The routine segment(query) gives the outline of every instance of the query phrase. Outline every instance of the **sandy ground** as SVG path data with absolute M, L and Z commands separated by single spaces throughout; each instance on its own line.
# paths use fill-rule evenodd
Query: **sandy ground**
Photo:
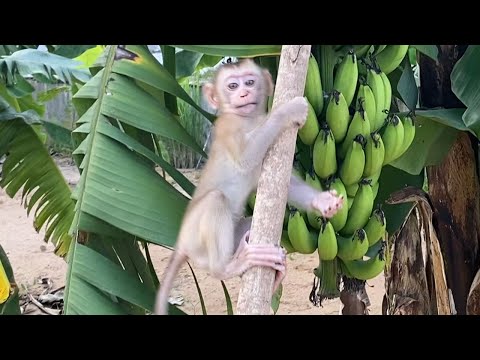
M 3 189 L 0 189 L 0 243 L 6 251 L 12 265 L 17 283 L 24 294 L 27 292 L 33 295 L 38 295 L 46 289 L 43 283 L 48 278 L 51 282 L 50 287 L 54 289 L 64 286 L 67 267 L 65 261 L 53 254 L 53 245 L 43 241 L 43 230 L 39 234 L 33 229 L 32 214 L 28 217 L 18 194 L 13 200 L 7 196 Z M 323 307 L 316 307 L 311 304 L 308 298 L 311 290 L 314 277 L 312 271 L 319 263 L 315 253 L 311 255 L 288 254 L 287 275 L 283 283 L 283 293 L 278 314 L 335 315 L 339 313 L 341 304 L 339 299 L 328 300 L 323 303 Z M 171 296 L 178 299 L 182 304 L 180 308 L 190 314 L 201 314 L 201 307 L 194 280 L 187 265 L 178 274 Z M 196 270 L 196 275 L 200 285 L 206 304 L 208 314 L 226 314 L 226 302 L 222 287 L 220 282 L 210 278 L 207 274 Z M 376 315 L 381 314 L 381 305 L 384 292 L 384 279 L 381 275 L 367 283 L 367 291 L 371 304 L 369 312 Z M 165 269 L 171 251 L 152 244 L 151 248 L 152 258 L 159 277 Z M 62 172 L 69 183 L 73 185 L 77 183 L 79 176 L 75 166 L 67 159 L 56 159 Z M 240 285 L 240 279 L 232 279 L 225 282 L 235 310 L 236 301 Z M 184 173 L 194 182 L 198 176 L 198 172 L 188 171 Z

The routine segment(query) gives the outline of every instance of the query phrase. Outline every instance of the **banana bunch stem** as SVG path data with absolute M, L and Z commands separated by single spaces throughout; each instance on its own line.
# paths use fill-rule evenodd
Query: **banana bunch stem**
M 339 297 L 340 293 L 339 287 L 340 283 L 340 275 L 339 277 L 337 258 L 333 260 L 320 260 L 319 266 L 314 271 L 315 276 L 309 299 L 314 306 L 322 306 L 322 301 L 325 299 L 333 299 Z
M 320 71 L 323 89 L 328 94 L 332 92 L 333 88 L 334 80 L 334 68 L 336 63 L 337 57 L 334 48 L 330 45 L 321 45 L 320 50 Z

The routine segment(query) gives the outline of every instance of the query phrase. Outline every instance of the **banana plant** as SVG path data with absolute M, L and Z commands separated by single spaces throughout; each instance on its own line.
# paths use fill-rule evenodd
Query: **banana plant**
M 75 213 L 71 228 L 76 241 L 71 242 L 65 302 L 65 314 L 105 313 L 109 314 L 130 313 L 144 313 L 152 311 L 155 292 L 158 286 L 158 280 L 149 256 L 149 245 L 153 243 L 170 249 L 175 245 L 176 236 L 189 198 L 178 191 L 160 175 L 160 169 L 169 174 L 189 196 L 194 192 L 194 186 L 182 174 L 162 158 L 159 148 L 159 140 L 166 138 L 182 143 L 203 156 L 207 156 L 180 124 L 175 106 L 178 99 L 189 104 L 211 122 L 215 118 L 193 101 L 179 84 L 176 78 L 174 51 L 163 51 L 164 65 L 160 64 L 145 46 L 109 46 L 90 70 L 94 75 L 72 98 L 80 117 L 72 134 L 76 149 L 73 153 L 81 174 L 79 183 L 73 194 L 75 201 Z M 171 313 L 182 314 L 180 310 L 171 305 Z M 229 296 L 224 286 L 228 305 Z
M 33 49 L 23 49 L 0 59 L 0 156 L 7 155 L 0 174 L 0 184 L 11 198 L 22 188 L 22 199 L 28 215 L 36 207 L 34 215 L 34 226 L 37 231 L 45 226 L 45 240 L 55 243 L 55 252 L 61 256 L 65 255 L 70 244 L 71 238 L 68 232 L 73 216 L 74 204 L 70 196 L 72 192 L 44 145 L 45 139 L 43 135 L 41 117 L 44 112 L 44 105 L 35 101 L 32 96 L 33 87 L 24 79 L 31 76 L 48 82 L 61 81 L 69 85 L 74 81 L 80 82 L 88 80 L 90 76 L 87 71 L 78 69 L 78 62 L 55 55 Z
M 207 156 L 179 123 L 176 108 L 177 101 L 184 101 L 210 121 L 215 117 L 204 110 L 188 96 L 177 81 L 203 68 L 214 65 L 223 57 L 254 57 L 275 73 L 281 45 L 240 45 L 234 46 L 186 45 L 164 46 L 164 61 L 161 65 L 144 46 L 124 46 L 108 46 L 87 72 L 63 57 L 61 61 L 54 54 L 19 51 L 0 61 L 0 100 L 0 155 L 8 154 L 0 179 L 11 197 L 25 184 L 24 197 L 30 210 L 36 204 L 40 205 L 35 221 L 36 226 L 47 226 L 48 234 L 56 241 L 57 253 L 69 256 L 65 308 L 66 314 L 143 314 L 151 311 L 158 280 L 150 258 L 149 245 L 154 244 L 170 248 L 174 246 L 180 222 L 189 198 L 178 191 L 160 175 L 162 170 L 169 174 L 189 196 L 195 187 L 160 154 L 159 145 L 165 138 L 184 144 L 201 155 Z M 35 104 L 28 102 L 29 90 L 22 82 L 22 78 L 29 75 L 51 81 L 59 79 L 75 88 L 74 104 L 80 117 L 72 134 L 75 146 L 74 157 L 81 174 L 80 182 L 72 193 L 49 157 L 35 129 L 40 123 L 41 107 L 31 112 Z M 422 171 L 424 163 L 438 161 L 432 150 L 442 141 L 440 136 L 427 145 L 419 138 L 416 146 L 427 146 L 429 156 L 419 165 L 406 165 L 407 153 L 383 171 L 381 182 L 399 184 L 406 181 L 416 184 L 423 181 Z M 425 118 L 423 126 L 435 123 L 459 131 L 467 129 L 459 120 L 459 111 L 425 109 L 416 111 Z M 389 75 L 398 98 L 408 105 L 413 103 L 411 67 L 404 65 Z M 417 50 L 435 56 L 435 50 L 415 45 Z M 171 306 L 171 313 L 183 314 L 177 307 Z M 230 314 L 231 308 L 228 292 L 224 287 Z M 18 82 L 12 87 L 14 77 Z

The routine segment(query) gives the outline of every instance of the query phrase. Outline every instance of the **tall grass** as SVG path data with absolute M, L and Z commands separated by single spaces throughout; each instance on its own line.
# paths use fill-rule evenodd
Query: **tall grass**
M 179 121 L 186 130 L 194 139 L 201 148 L 204 148 L 209 135 L 211 125 L 209 121 L 190 105 L 179 99 L 178 98 Z M 187 169 L 196 167 L 200 160 L 204 160 L 197 153 L 186 146 L 177 142 L 167 139 L 163 139 L 164 144 L 164 148 L 167 152 L 169 156 L 171 164 L 177 168 Z M 204 107 L 201 91 L 201 79 L 200 75 L 195 74 L 179 83 L 194 101 Z

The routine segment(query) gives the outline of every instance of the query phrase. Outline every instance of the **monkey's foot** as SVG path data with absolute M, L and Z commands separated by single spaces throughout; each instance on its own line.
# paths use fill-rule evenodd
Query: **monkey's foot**
M 286 253 L 285 249 L 279 247 L 271 244 L 248 244 L 249 232 L 248 230 L 242 239 L 238 248 L 231 262 L 226 266 L 225 275 L 230 277 L 242 275 L 245 271 L 254 266 L 263 266 L 272 268 L 280 273 L 281 280 L 285 277 L 286 269 Z

